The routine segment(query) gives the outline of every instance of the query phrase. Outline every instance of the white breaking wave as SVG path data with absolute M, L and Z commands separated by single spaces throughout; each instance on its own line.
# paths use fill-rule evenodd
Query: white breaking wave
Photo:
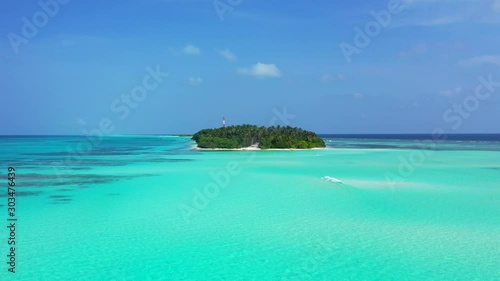
M 324 176 L 326 177 L 321 178 L 327 181 L 331 181 L 330 182 L 343 184 L 344 183 L 343 181 L 333 177 L 328 176 Z

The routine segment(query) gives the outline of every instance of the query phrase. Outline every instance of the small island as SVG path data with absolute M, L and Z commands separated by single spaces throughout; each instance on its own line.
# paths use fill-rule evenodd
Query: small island
M 299 128 L 287 126 L 257 127 L 259 126 L 244 124 L 246 125 L 231 126 L 212 129 L 204 129 L 194 134 L 192 138 L 197 144 L 198 148 L 207 149 L 240 149 L 244 148 L 267 149 L 305 149 L 322 148 L 326 147 L 325 142 L 313 132 L 307 131 Z

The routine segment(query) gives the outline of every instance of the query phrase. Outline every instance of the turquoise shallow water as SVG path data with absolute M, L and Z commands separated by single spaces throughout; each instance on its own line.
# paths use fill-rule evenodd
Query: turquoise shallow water
M 500 142 L 449 141 L 429 151 L 413 140 L 336 139 L 328 140 L 329 149 L 305 151 L 262 151 L 204 152 L 191 150 L 193 143 L 185 137 L 123 136 L 107 138 L 90 152 L 80 156 L 74 152 L 86 139 L 78 137 L 0 137 L 0 155 L 2 174 L 6 176 L 8 164 L 17 168 L 17 263 L 15 275 L 7 272 L 7 265 L 2 261 L 0 280 L 468 280 L 500 280 Z M 3 258 L 8 253 L 7 230 L 3 227 L 0 231 L 0 251 Z M 7 215 L 6 194 L 0 195 L 0 211 Z M 338 184 L 324 180 L 325 175 L 339 179 L 345 184 Z

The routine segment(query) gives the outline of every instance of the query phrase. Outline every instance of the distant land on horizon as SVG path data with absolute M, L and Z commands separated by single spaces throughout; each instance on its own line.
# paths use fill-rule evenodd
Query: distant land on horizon
M 322 148 L 327 147 L 325 143 L 316 133 L 296 127 L 286 126 L 274 126 L 268 127 L 245 124 L 234 126 L 225 126 L 213 129 L 204 129 L 194 134 L 192 138 L 197 144 L 197 148 L 208 149 L 239 149 L 243 148 L 256 149 L 303 149 Z
M 420 138 L 425 139 L 432 137 L 432 134 L 426 133 L 413 133 L 409 134 L 403 133 L 377 133 L 347 134 L 325 133 L 317 133 L 318 136 L 322 137 L 326 137 L 349 138 L 364 137 L 375 138 L 386 137 L 390 138 L 399 137 L 411 137 L 411 136 Z M 41 134 L 34 134 L 36 135 L 28 134 L 16 134 L 12 135 L 8 134 L 0 134 L 0 137 L 83 137 L 86 135 L 80 134 L 69 135 L 61 134 L 55 134 L 57 135 L 49 134 L 45 135 Z M 465 137 L 496 137 L 500 138 L 500 133 L 462 133 L 458 134 L 443 134 L 454 139 Z M 193 136 L 195 133 L 185 133 L 179 134 L 175 133 L 163 134 L 158 134 L 111 134 L 105 135 L 106 137 L 121 136 L 177 136 L 186 137 Z

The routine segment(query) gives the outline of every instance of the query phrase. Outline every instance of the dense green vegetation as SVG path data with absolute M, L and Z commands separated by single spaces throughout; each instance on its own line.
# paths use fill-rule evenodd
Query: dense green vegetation
M 240 125 L 238 126 L 231 126 L 223 128 L 211 129 L 205 129 L 200 131 L 193 135 L 192 139 L 197 142 L 198 147 L 203 148 L 222 148 L 231 149 L 247 147 L 258 143 L 258 147 L 262 149 L 285 149 L 289 148 L 300 149 L 320 148 L 325 147 L 325 142 L 313 132 L 308 131 L 298 128 L 288 126 L 284 127 L 279 126 L 266 128 L 252 125 Z

